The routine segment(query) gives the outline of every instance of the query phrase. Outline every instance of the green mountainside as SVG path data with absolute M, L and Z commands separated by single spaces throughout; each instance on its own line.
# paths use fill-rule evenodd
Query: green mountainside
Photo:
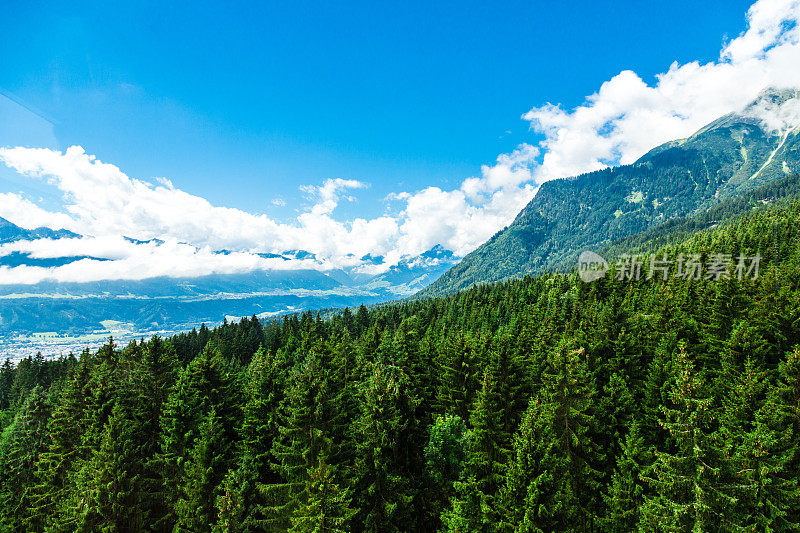
M 571 178 L 546 182 L 511 224 L 467 256 L 433 284 L 418 294 L 422 297 L 440 295 L 465 289 L 472 285 L 507 279 L 544 271 L 570 269 L 576 262 L 578 253 L 584 249 L 598 250 L 619 239 L 649 230 L 671 219 L 692 216 L 789 174 L 800 174 L 800 128 L 797 123 L 800 92 L 793 90 L 767 90 L 741 112 L 729 114 L 711 123 L 687 139 L 669 142 L 650 151 L 633 164 L 606 169 Z
M 724 223 L 734 223 L 753 211 L 761 209 L 765 206 L 784 206 L 800 197 L 800 174 L 783 177 L 747 192 L 737 197 L 731 198 L 693 216 L 672 219 L 644 232 L 619 239 L 600 249 L 599 253 L 603 258 L 614 259 L 623 254 L 643 254 L 652 253 L 665 246 L 681 242 L 704 230 L 712 229 Z

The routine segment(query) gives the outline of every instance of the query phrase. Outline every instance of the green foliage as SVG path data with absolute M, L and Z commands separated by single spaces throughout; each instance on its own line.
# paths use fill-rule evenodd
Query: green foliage
M 604 525 L 608 531 L 622 533 L 635 530 L 640 518 L 640 510 L 644 502 L 644 495 L 647 488 L 642 477 L 653 463 L 653 455 L 651 449 L 647 447 L 638 423 L 635 423 L 627 434 L 620 453 L 617 459 L 617 465 L 612 475 L 610 486 L 604 496 L 608 510 L 607 515 L 604 520 Z
M 96 352 L 54 360 L 34 357 L 0 367 L 0 403 L 3 425 L 0 441 L 0 529 L 12 531 L 423 531 L 480 532 L 543 531 L 790 531 L 800 529 L 800 277 L 799 201 L 777 201 L 754 210 L 750 204 L 713 228 L 685 233 L 664 231 L 661 239 L 630 244 L 675 255 L 729 250 L 763 257 L 760 278 L 722 282 L 674 279 L 628 282 L 607 278 L 585 285 L 574 275 L 550 274 L 477 287 L 445 298 L 409 301 L 334 315 L 326 321 L 308 312 L 265 324 L 253 320 L 119 347 L 111 340 Z M 666 150 L 649 157 L 678 157 Z
M 543 387 L 529 405 L 522 424 L 515 438 L 513 456 L 501 495 L 505 529 L 523 531 L 569 531 L 585 528 L 591 529 L 602 508 L 598 499 L 600 473 L 592 466 L 601 464 L 596 445 L 590 439 L 591 419 L 588 413 L 591 402 L 591 382 L 586 364 L 581 358 L 586 351 L 563 342 L 552 351 L 543 379 Z
M 106 426 L 99 448 L 85 465 L 79 474 L 78 491 L 85 496 L 75 507 L 77 521 L 79 530 L 130 531 L 143 529 L 149 518 L 148 501 L 145 496 L 145 489 L 142 485 L 142 457 L 138 453 L 136 424 L 121 402 L 114 406 L 111 417 Z
M 46 448 L 47 420 L 50 414 L 51 407 L 43 389 L 37 386 L 27 396 L 26 400 L 16 414 L 11 425 L 5 429 L 0 437 L 0 511 L 0 526 L 4 531 L 24 530 L 29 526 L 39 525 L 32 514 L 32 486 L 30 482 L 34 475 L 37 461 Z
M 335 468 L 326 462 L 325 453 L 318 457 L 316 465 L 312 465 L 308 471 L 304 489 L 308 497 L 292 514 L 290 533 L 343 533 L 350 530 L 349 523 L 355 512 L 350 508 L 351 494 L 350 489 L 343 489 L 336 483 Z
M 358 509 L 357 519 L 366 532 L 406 531 L 413 522 L 412 503 L 412 479 L 408 476 L 409 460 L 413 453 L 409 446 L 409 439 L 416 421 L 413 415 L 416 409 L 416 399 L 408 395 L 409 381 L 407 375 L 398 367 L 379 361 L 373 365 L 371 374 L 363 385 L 361 393 L 362 400 L 361 413 L 356 423 L 356 489 Z
M 231 369 L 229 363 L 222 358 L 216 345 L 210 342 L 202 351 L 181 373 L 164 407 L 161 434 L 162 438 L 161 449 L 156 459 L 163 476 L 163 496 L 167 504 L 167 512 L 159 521 L 162 527 L 171 529 L 176 519 L 175 513 L 179 499 L 184 497 L 187 471 L 204 423 L 213 429 L 226 444 L 236 442 L 241 409 L 238 379 Z M 219 474 L 219 480 L 224 477 L 233 460 L 233 451 L 227 452 L 217 463 L 217 467 L 225 470 Z M 213 409 L 214 414 L 213 421 L 208 420 Z
M 216 523 L 215 506 L 219 486 L 226 473 L 228 464 L 228 455 L 233 444 L 226 438 L 223 419 L 217 415 L 213 407 L 201 423 L 198 436 L 185 467 L 184 482 L 180 496 L 175 506 L 177 517 L 176 531 L 185 531 L 190 532 L 208 530 Z
M 437 418 L 430 429 L 430 438 L 424 450 L 427 471 L 434 486 L 444 493 L 448 493 L 452 486 L 453 482 L 459 479 L 464 468 L 469 437 L 466 426 L 459 416 L 449 414 Z
M 672 441 L 670 449 L 656 452 L 656 460 L 652 473 L 647 478 L 647 482 L 655 490 L 644 506 L 642 519 L 647 528 L 657 528 L 670 531 L 705 531 L 715 527 L 730 516 L 735 499 L 724 482 L 726 466 L 722 437 L 716 429 L 713 408 L 713 399 L 708 394 L 708 387 L 698 375 L 694 366 L 684 349 L 678 352 L 676 368 L 677 378 L 670 395 L 671 405 L 663 407 L 662 426 L 668 431 Z

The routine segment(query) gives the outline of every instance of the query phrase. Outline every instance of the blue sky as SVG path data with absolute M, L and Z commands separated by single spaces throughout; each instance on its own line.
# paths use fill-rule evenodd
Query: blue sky
M 462 257 L 512 221 L 544 182 L 633 161 L 662 142 L 688 136 L 719 116 L 742 108 L 767 86 L 800 87 L 800 0 L 714 1 L 697 2 L 346 2 L 178 3 L 22 2 L 5 7 L 0 33 L 0 216 L 25 227 L 63 227 L 92 238 L 58 246 L 42 243 L 0 249 L 0 254 L 25 251 L 47 257 L 68 253 L 113 259 L 73 268 L 3 270 L 0 282 L 79 281 L 163 275 L 177 276 L 276 268 L 381 269 L 440 245 Z M 315 253 L 317 262 L 265 262 L 257 253 L 302 249 Z M 142 254 L 122 237 L 164 240 L 172 245 Z M 386 258 L 380 265 L 360 261 L 365 254 Z M 234 250 L 240 255 L 208 256 L 219 249 Z
M 305 201 L 298 187 L 337 177 L 358 179 L 371 185 L 354 202 L 341 205 L 341 215 L 379 215 L 385 208 L 382 198 L 392 191 L 421 189 L 427 185 L 454 186 L 518 144 L 537 138 L 520 114 L 547 101 L 575 107 L 603 81 L 628 68 L 647 80 L 674 61 L 714 60 L 725 35 L 735 36 L 744 30 L 748 2 L 727 0 L 703 2 L 366 2 L 189 2 L 185 3 L 137 2 L 19 2 L 6 6 L 0 25 L 2 64 L 0 88 L 53 119 L 58 149 L 74 144 L 142 179 L 165 175 L 180 188 L 222 204 L 286 219 Z M 7 134 L 0 145 L 25 143 Z M 270 203 L 277 196 L 287 201 L 284 208 Z

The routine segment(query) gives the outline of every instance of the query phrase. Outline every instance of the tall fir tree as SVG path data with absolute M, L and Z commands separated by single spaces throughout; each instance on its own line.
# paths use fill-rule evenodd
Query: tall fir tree
M 474 397 L 474 392 L 477 388 L 475 381 L 476 364 L 473 353 L 474 349 L 471 340 L 465 337 L 463 332 L 447 337 L 439 348 L 439 353 L 437 358 L 438 374 L 437 394 L 436 396 L 438 413 L 455 415 L 464 420 L 468 420 L 470 411 Z
M 411 485 L 408 475 L 408 456 L 412 451 L 407 445 L 415 423 L 413 416 L 417 407 L 417 399 L 408 395 L 408 377 L 402 369 L 379 360 L 373 365 L 371 374 L 363 385 L 361 414 L 355 425 L 357 460 L 355 473 L 357 481 L 355 490 L 357 515 L 356 519 L 361 526 L 359 530 L 372 533 L 407 531 L 414 522 Z
M 156 457 L 156 464 L 161 469 L 163 491 L 162 496 L 167 512 L 158 522 L 158 528 L 172 529 L 177 518 L 175 511 L 179 499 L 183 497 L 186 482 L 186 469 L 200 433 L 201 424 L 214 409 L 215 415 L 213 430 L 221 432 L 224 442 L 236 442 L 241 415 L 241 403 L 238 380 L 213 343 L 209 343 L 201 352 L 181 373 L 166 403 L 162 420 L 162 436 L 161 449 Z M 232 463 L 234 449 L 227 449 L 218 465 L 223 471 L 219 473 L 221 480 L 225 476 Z
M 798 463 L 800 452 L 798 409 L 800 394 L 800 350 L 794 348 L 781 363 L 774 382 L 764 382 L 764 373 L 754 361 L 747 361 L 737 392 L 730 397 L 738 403 L 734 411 L 740 414 L 733 422 L 733 431 L 729 431 L 728 447 L 734 463 L 733 480 L 737 496 L 737 526 L 748 530 L 787 531 L 800 529 L 800 482 L 798 478 Z M 760 406 L 753 404 L 753 399 L 758 397 L 763 390 L 766 396 Z
M 708 394 L 707 386 L 698 375 L 694 365 L 682 345 L 677 355 L 675 364 L 677 378 L 670 392 L 671 405 L 663 407 L 662 426 L 669 432 L 671 442 L 668 448 L 657 450 L 654 466 L 645 478 L 653 492 L 642 507 L 640 528 L 670 531 L 703 531 L 715 528 L 732 510 L 734 499 L 726 489 L 724 481 L 728 465 L 724 459 L 723 436 L 717 429 L 713 400 Z
M 145 529 L 145 525 L 150 523 L 149 510 L 150 501 L 146 496 L 146 488 L 142 484 L 143 458 L 139 453 L 137 441 L 140 434 L 129 409 L 120 402 L 113 407 L 111 417 L 107 425 L 98 450 L 96 450 L 91 460 L 85 463 L 79 475 L 76 490 L 73 496 L 78 498 L 72 507 L 76 515 L 77 529 L 83 531 L 137 531 Z
M 277 529 L 289 527 L 293 515 L 297 509 L 308 503 L 308 476 L 311 469 L 318 464 L 319 457 L 324 454 L 337 462 L 340 449 L 331 437 L 341 431 L 341 427 L 345 422 L 336 406 L 336 395 L 327 376 L 327 371 L 322 365 L 319 353 L 311 353 L 292 370 L 277 435 L 272 445 L 273 469 L 279 476 L 279 481 L 263 487 L 264 495 L 268 502 L 264 510 L 267 526 Z
M 79 363 L 72 370 L 67 378 L 67 383 L 60 393 L 53 398 L 54 408 L 47 428 L 48 440 L 45 451 L 39 456 L 34 477 L 30 491 L 30 521 L 27 525 L 34 531 L 43 523 L 45 529 L 56 531 L 73 531 L 75 526 L 68 521 L 69 510 L 66 505 L 75 489 L 73 482 L 73 475 L 82 461 L 89 458 L 91 451 L 83 438 L 89 428 L 91 360 L 87 349 L 81 356 Z
M 594 422 L 589 414 L 592 401 L 592 381 L 584 357 L 586 352 L 569 341 L 563 341 L 551 351 L 538 395 L 531 400 L 519 431 L 515 437 L 513 456 L 500 498 L 504 530 L 531 531 L 560 531 L 593 530 L 602 511 L 598 495 L 600 474 L 595 467 L 603 461 L 599 448 L 591 439 Z
M 550 448 L 555 441 L 553 421 L 554 413 L 540 399 L 535 397 L 531 401 L 518 431 L 514 437 L 512 457 L 499 496 L 500 519 L 496 530 L 505 532 L 509 531 L 536 532 L 555 530 L 561 525 L 568 528 L 576 522 L 569 515 L 576 505 L 575 498 L 569 485 L 559 487 L 558 476 L 563 475 L 564 464 L 557 464 L 559 457 L 551 452 Z M 561 467 L 559 472 L 555 467 Z
M 282 351 L 271 355 L 262 346 L 254 355 L 244 376 L 245 403 L 238 451 L 239 463 L 226 477 L 223 496 L 218 501 L 220 516 L 225 529 L 231 531 L 259 531 L 266 527 L 270 519 L 266 508 L 271 504 L 265 496 L 269 485 L 281 482 L 281 478 L 272 468 L 272 448 L 279 435 L 281 406 L 284 396 L 286 362 Z
M 634 422 L 626 436 L 605 496 L 608 511 L 603 521 L 605 529 L 614 533 L 623 533 L 636 530 L 639 523 L 639 514 L 645 498 L 646 485 L 642 478 L 644 474 L 652 465 L 654 458 L 653 450 L 647 445 L 642 434 L 640 423 Z
M 10 426 L 5 429 L 0 437 L 0 529 L 8 531 L 41 530 L 43 526 L 40 516 L 33 512 L 32 505 L 35 494 L 30 493 L 38 459 L 45 452 L 47 444 L 47 424 L 51 409 L 50 401 L 45 391 L 39 386 L 35 386 L 27 395 L 24 402 L 17 412 Z
M 326 455 L 323 451 L 316 459 L 317 463 L 308 469 L 305 485 L 306 500 L 292 513 L 290 533 L 343 533 L 352 531 L 350 521 L 356 512 L 349 507 L 352 497 L 350 489 L 340 487 L 336 482 L 335 467 L 326 461 Z
M 186 466 L 180 496 L 175 506 L 177 519 L 174 531 L 188 532 L 211 531 L 216 521 L 217 515 L 215 506 L 221 483 L 227 473 L 228 457 L 233 444 L 226 435 L 224 422 L 213 408 L 204 418 L 199 428 L 199 434 L 191 452 Z

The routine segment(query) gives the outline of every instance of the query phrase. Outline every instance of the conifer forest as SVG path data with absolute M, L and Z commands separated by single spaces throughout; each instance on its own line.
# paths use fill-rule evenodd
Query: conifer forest
M 587 284 L 574 273 L 555 273 L 477 286 L 454 295 L 318 314 L 304 313 L 270 321 L 248 318 L 163 339 L 157 337 L 120 346 L 112 338 L 99 350 L 53 359 L 30 357 L 0 369 L 0 530 L 5 531 L 156 531 L 429 532 L 670 531 L 796 531 L 800 526 L 800 234 L 800 201 L 789 200 L 763 206 L 701 231 L 651 235 L 647 244 L 660 253 L 706 255 L 717 249 L 763 257 L 758 278 L 622 279 L 612 275 Z

